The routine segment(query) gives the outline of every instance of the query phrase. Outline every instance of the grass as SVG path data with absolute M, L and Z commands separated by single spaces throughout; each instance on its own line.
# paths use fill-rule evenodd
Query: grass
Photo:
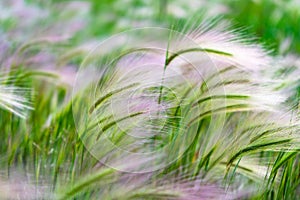
M 130 2 L 128 8 L 118 6 L 113 14 L 110 9 L 117 5 L 121 5 L 121 1 L 105 1 L 103 8 L 98 1 L 84 2 L 46 2 L 30 0 L 23 3 L 1 3 L 0 12 L 8 7 L 6 16 L 1 16 L 0 33 L 0 128 L 1 132 L 0 151 L 0 199 L 296 199 L 300 198 L 299 131 L 299 62 L 297 44 L 298 40 L 296 22 L 300 15 L 295 9 L 296 1 L 290 1 L 281 8 L 282 1 L 234 1 L 219 0 L 204 4 L 201 8 L 189 7 L 187 2 L 177 14 L 175 7 L 183 3 L 178 0 L 172 2 L 161 0 L 157 4 L 139 0 Z M 172 27 L 170 31 L 166 29 L 136 29 L 128 34 L 119 32 L 134 27 L 134 21 L 144 26 Z M 245 27 L 247 31 L 224 25 L 219 14 L 234 22 L 239 21 L 237 27 Z M 195 13 L 204 9 L 211 10 L 220 6 L 228 9 L 219 11 L 215 9 L 213 16 L 208 12 L 198 18 Z M 272 15 L 288 16 L 286 20 L 266 17 L 264 10 L 274 8 Z M 264 48 L 245 32 L 257 35 L 261 43 L 268 45 Z M 30 16 L 30 8 L 37 13 L 45 13 L 46 17 Z M 129 14 L 126 9 L 135 10 L 137 14 Z M 22 23 L 22 15 L 29 15 Z M 120 33 L 115 37 L 108 37 L 116 33 Z

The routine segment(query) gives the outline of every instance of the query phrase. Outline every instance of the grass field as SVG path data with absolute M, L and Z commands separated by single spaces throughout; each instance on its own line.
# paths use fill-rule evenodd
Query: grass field
M 0 199 L 79 199 L 129 199 L 182 199 L 186 200 L 225 199 L 281 199 L 293 200 L 300 199 L 300 131 L 299 117 L 300 81 L 300 3 L 296 0 L 246 0 L 242 1 L 218 0 L 209 1 L 201 0 L 159 0 L 155 1 L 137 0 L 44 1 L 40 0 L 9 0 L 0 3 Z

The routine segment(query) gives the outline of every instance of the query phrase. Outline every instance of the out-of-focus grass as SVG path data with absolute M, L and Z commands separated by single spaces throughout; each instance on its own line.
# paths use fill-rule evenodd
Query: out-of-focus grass
M 299 33 L 300 14 L 299 10 L 300 6 L 299 2 L 294 0 L 286 1 L 279 0 L 279 1 L 262 0 L 256 1 L 227 1 L 226 3 L 228 6 L 229 10 L 225 17 L 231 20 L 239 26 L 244 26 L 248 32 L 255 32 L 262 42 L 274 49 L 276 53 L 300 53 L 300 41 L 298 33 Z

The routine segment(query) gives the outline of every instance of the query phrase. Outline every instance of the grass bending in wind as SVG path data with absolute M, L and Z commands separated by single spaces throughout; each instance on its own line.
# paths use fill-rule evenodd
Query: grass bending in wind
M 94 104 L 89 110 L 89 113 L 92 113 L 97 106 L 98 106 L 104 101 L 111 96 L 118 93 L 122 92 L 124 90 L 129 89 L 138 85 L 138 83 L 134 83 L 132 84 L 131 84 L 127 86 L 120 88 L 110 92 L 104 96 L 98 99 Z
M 7 77 L 0 77 L 0 107 L 14 114 L 19 117 L 24 118 L 26 118 L 27 112 L 33 109 L 31 105 L 31 103 L 26 97 L 30 91 L 30 88 L 25 88 L 16 86 L 12 84 L 8 84 L 6 83 Z M 9 82 L 14 82 L 18 79 L 14 78 L 9 78 Z
M 291 151 L 295 154 L 298 145 L 296 135 L 284 136 L 284 132 L 298 130 L 298 125 L 281 124 L 279 120 L 273 120 L 271 116 L 276 114 L 280 119 L 279 103 L 271 101 L 267 102 L 260 100 L 266 90 L 273 92 L 258 81 L 255 76 L 261 76 L 257 66 L 251 73 L 238 65 L 243 65 L 235 53 L 228 53 L 219 49 L 203 48 L 183 48 L 179 45 L 180 50 L 173 49 L 170 44 L 170 52 L 178 52 L 168 57 L 162 65 L 161 71 L 156 75 L 157 72 L 146 66 L 136 68 L 134 72 L 142 78 L 133 74 L 131 78 L 121 76 L 122 72 L 127 74 L 126 67 L 117 67 L 126 65 L 135 64 L 134 56 L 130 57 L 132 63 L 122 62 L 127 57 L 133 55 L 140 50 L 128 52 L 119 59 L 115 60 L 116 64 L 113 69 L 106 73 L 104 77 L 113 77 L 113 79 L 103 79 L 99 91 L 99 95 L 105 91 L 106 95 L 102 95 L 93 103 L 89 113 L 94 113 L 90 117 L 97 119 L 88 129 L 91 137 L 95 134 L 99 140 L 103 135 L 92 131 L 98 123 L 103 127 L 102 131 L 110 137 L 115 144 L 130 145 L 131 140 L 126 140 L 126 135 L 113 139 L 118 130 L 118 123 L 131 123 L 130 119 L 146 123 L 149 119 L 145 117 L 146 112 L 132 112 L 126 113 L 122 105 L 113 104 L 117 109 L 117 114 L 108 109 L 110 102 L 116 102 L 125 97 L 122 101 L 130 100 L 130 93 L 137 90 L 141 86 L 146 86 L 145 90 L 137 94 L 144 98 L 144 91 L 151 91 L 160 97 L 158 104 L 167 105 L 168 111 L 166 116 L 168 123 L 163 125 L 163 129 L 159 129 L 159 121 L 166 120 L 155 114 L 156 118 L 150 129 L 146 129 L 147 126 L 135 130 L 135 126 L 125 126 L 126 133 L 149 132 L 150 136 L 138 141 L 140 146 L 129 150 L 139 151 L 146 148 L 146 143 L 151 143 L 150 138 L 160 138 L 161 145 L 165 145 L 171 142 L 173 151 L 168 153 L 178 156 L 176 162 L 170 164 L 164 169 L 164 173 L 169 173 L 173 170 L 178 171 L 184 170 L 191 173 L 190 179 L 196 179 L 200 176 L 215 181 L 220 181 L 224 175 L 231 178 L 227 183 L 230 187 L 234 187 L 234 183 L 245 179 L 250 181 L 242 186 L 255 188 L 251 181 L 264 185 L 265 177 L 271 177 L 268 173 L 269 167 L 276 166 L 272 169 L 278 171 L 293 156 L 289 156 L 280 162 L 273 163 L 272 159 L 278 151 Z M 217 65 L 218 71 L 210 70 L 200 65 L 195 65 L 195 70 L 189 71 L 184 68 L 189 64 L 184 65 L 176 62 L 181 56 L 199 52 L 215 55 L 211 59 L 216 62 L 220 59 L 228 57 L 231 59 Z M 191 76 L 198 70 L 204 75 L 204 79 L 189 79 L 190 82 L 176 82 L 176 75 L 170 74 L 174 68 L 182 69 L 184 75 Z M 180 193 L 172 197 L 167 193 L 156 191 L 152 192 L 146 191 L 139 193 L 133 192 L 129 199 L 149 195 L 156 199 L 180 198 Z M 155 78 L 158 87 L 147 87 L 147 71 L 152 71 L 151 77 Z M 167 91 L 161 92 L 161 87 L 170 88 L 179 97 L 179 101 L 173 102 L 172 94 Z M 269 165 L 259 161 L 259 157 L 252 163 L 251 156 L 257 157 L 258 153 L 265 154 L 261 159 L 269 159 Z M 263 115 L 262 120 L 267 122 L 254 126 L 248 126 L 257 122 L 256 115 Z M 216 41 L 216 43 L 220 42 L 220 46 L 231 44 L 232 40 Z M 115 89 L 115 87 L 109 88 L 110 85 L 122 85 L 125 82 L 127 86 Z M 256 49 L 246 49 L 244 54 L 252 55 L 251 51 L 256 51 Z M 242 49 L 244 44 L 239 44 L 237 39 L 233 45 L 238 45 Z M 144 57 L 140 57 L 136 62 L 143 62 Z M 194 140 L 190 143 L 191 135 L 195 135 Z M 153 58 L 163 56 L 155 53 Z M 262 167 L 263 171 L 256 171 L 258 167 Z M 180 144 L 176 138 L 182 138 Z M 164 176 L 158 172 L 154 172 L 159 176 Z M 254 89 L 255 93 L 251 92 L 249 88 Z M 201 34 L 209 35 L 209 31 Z M 162 82 L 159 77 L 164 77 Z M 277 186 L 274 181 L 273 187 Z M 141 48 L 143 52 L 146 48 Z M 116 114 L 117 118 L 112 118 Z M 76 186 L 73 191 L 77 191 Z M 270 126 L 268 130 L 264 129 Z
M 14 72 L 19 80 L 26 82 L 26 88 L 37 93 L 34 100 L 25 98 L 19 85 L 0 84 L 0 105 L 11 113 L 1 110 L 0 127 L 4 134 L 0 144 L 1 153 L 6 152 L 6 156 L 0 160 L 1 168 L 10 176 L 13 167 L 21 168 L 33 176 L 28 176 L 29 181 L 50 191 L 58 199 L 226 199 L 278 199 L 299 197 L 298 187 L 299 183 L 299 124 L 295 116 L 288 112 L 279 99 L 284 95 L 270 87 L 261 70 L 267 70 L 269 66 L 267 54 L 258 45 L 250 45 L 233 31 L 226 31 L 216 25 L 187 29 L 186 33 L 195 43 L 186 43 L 184 39 L 173 33 L 168 42 L 168 47 L 164 52 L 148 49 L 146 44 L 140 48 L 130 46 L 120 47 L 124 53 L 120 56 L 112 54 L 115 62 L 106 69 L 106 65 L 100 66 L 99 80 L 93 81 L 79 89 L 71 100 L 70 96 L 71 88 L 63 86 L 55 81 L 65 74 L 53 75 L 42 69 L 36 70 L 22 67 L 25 52 L 34 56 L 36 52 L 25 51 L 35 47 L 46 52 L 48 45 L 68 48 L 61 45 L 64 41 L 47 38 L 36 39 L 21 46 L 14 57 L 20 57 L 23 73 Z M 60 68 L 77 54 L 60 57 L 60 52 L 49 52 L 57 60 L 64 59 L 58 64 Z M 93 61 L 104 57 L 92 56 L 86 59 L 92 65 Z M 40 77 L 50 77 L 53 82 L 40 79 Z M 95 100 L 86 94 L 94 91 Z M 26 121 L 15 117 L 14 115 L 25 117 L 27 113 Z M 129 173 L 147 168 L 147 172 Z M 4 87 L 13 89 L 9 94 Z M 161 42 L 161 49 L 165 49 L 165 43 Z M 77 68 L 78 63 L 69 62 Z M 84 56 L 84 50 L 79 56 Z M 2 189 L 0 184 L 0 198 Z
M 298 130 L 298 124 L 292 125 L 271 119 L 272 114 L 281 117 L 279 103 L 275 101 L 266 101 L 260 100 L 266 90 L 272 93 L 271 89 L 265 87 L 255 76 L 260 76 L 260 70 L 254 66 L 254 70 L 250 73 L 247 69 L 239 59 L 239 55 L 217 49 L 205 48 L 184 48 L 180 45 L 174 45 L 182 50 L 177 50 L 171 45 L 167 51 L 178 52 L 166 58 L 165 63 L 161 63 L 161 71 L 156 75 L 156 71 L 151 72 L 158 87 L 157 91 L 151 90 L 160 97 L 158 104 L 166 105 L 171 104 L 166 108 L 171 112 L 167 112 L 168 123 L 160 130 L 158 121 L 166 120 L 157 115 L 153 125 L 150 129 L 136 129 L 140 131 L 149 131 L 150 136 L 161 138 L 161 144 L 165 145 L 171 142 L 173 151 L 168 153 L 178 156 L 176 162 L 171 163 L 164 169 L 164 173 L 169 173 L 173 170 L 178 171 L 184 170 L 193 174 L 188 178 L 195 179 L 199 176 L 216 181 L 220 181 L 224 175 L 231 178 L 226 183 L 230 187 L 242 180 L 250 180 L 243 184 L 243 188 L 256 188 L 250 181 L 265 185 L 265 177 L 273 177 L 268 173 L 274 165 L 272 174 L 279 171 L 288 160 L 293 158 L 298 148 L 297 134 L 285 135 L 283 134 L 290 131 L 294 132 Z M 109 135 L 114 135 L 119 122 L 130 123 L 130 119 L 145 122 L 150 119 L 144 118 L 144 113 L 136 112 L 128 113 L 123 117 L 117 118 L 110 122 L 106 122 L 114 113 L 107 108 L 109 102 L 116 102 L 125 97 L 124 102 L 130 96 L 130 92 L 137 90 L 139 86 L 148 86 L 147 77 L 139 77 L 134 74 L 126 79 L 118 74 L 118 70 L 128 73 L 125 68 L 119 68 L 116 64 L 115 69 L 105 76 L 115 77 L 109 80 L 117 85 L 130 80 L 129 85 L 118 89 L 100 88 L 99 95 L 103 91 L 108 91 L 105 96 L 101 96 L 93 105 L 100 111 L 91 116 L 102 120 L 98 121 L 102 127 L 110 127 L 101 130 Z M 217 63 L 217 71 L 211 71 L 203 66 L 196 64 L 194 70 L 186 70 L 185 65 L 175 62 L 182 56 L 199 52 L 215 55 L 211 59 Z M 189 79 L 190 82 L 176 82 L 176 75 L 171 74 L 172 70 L 177 68 L 186 73 L 179 74 L 192 77 L 197 71 L 204 75 L 204 79 Z M 279 162 L 272 161 L 278 151 L 285 152 L 291 152 L 293 156 L 287 156 Z M 172 96 L 167 90 L 161 91 L 162 86 L 166 88 L 171 88 L 179 98 L 179 102 L 173 102 Z M 172 197 L 157 191 L 150 195 L 158 199 L 167 199 Z M 144 67 L 135 68 L 134 73 L 144 75 L 152 68 Z M 127 53 L 121 59 L 116 61 L 121 66 L 135 64 L 131 56 L 132 63 L 123 63 L 123 59 L 131 54 Z M 256 115 L 262 115 L 263 124 L 249 127 L 249 125 L 257 123 Z M 245 48 L 243 52 L 237 52 L 251 55 L 257 49 Z M 220 42 L 220 47 L 231 44 L 232 40 L 216 41 L 216 43 Z M 268 161 L 268 165 L 259 161 L 260 157 L 257 157 L 259 153 L 267 155 L 260 158 Z M 131 142 L 130 140 L 119 141 L 124 139 L 124 134 L 115 144 Z M 139 141 L 142 148 L 147 148 L 143 140 L 151 139 L 146 137 Z M 128 126 L 126 132 L 130 135 L 132 130 L 136 134 L 134 127 Z M 242 49 L 244 44 L 239 44 L 237 39 L 233 46 L 237 45 Z M 120 116 L 124 115 L 122 105 L 118 111 Z M 231 59 L 225 60 L 218 65 L 219 59 L 228 57 Z M 142 195 L 133 193 L 132 198 Z M 209 35 L 209 29 L 205 32 L 202 35 Z M 143 61 L 143 57 L 137 59 L 137 62 Z M 155 54 L 152 59 L 156 59 L 159 54 Z M 255 158 L 255 162 L 251 162 L 251 156 Z M 260 172 L 254 168 L 263 168 Z M 139 146 L 134 151 L 140 152 Z M 277 187 L 275 181 L 272 187 Z M 146 189 L 145 195 L 150 194 Z M 260 193 L 263 197 L 264 190 Z M 250 88 L 256 92 L 250 92 Z M 194 140 L 190 141 L 194 134 Z M 172 198 L 179 198 L 180 192 L 178 197 L 174 196 Z M 138 95 L 144 96 L 143 92 Z M 175 138 L 182 138 L 182 140 L 174 139 Z M 163 76 L 163 81 L 159 78 Z M 111 85 L 107 83 L 102 85 Z
M 212 49 L 202 48 L 204 49 L 200 48 L 192 48 L 190 49 L 185 49 L 177 52 L 171 55 L 166 61 L 166 65 L 169 65 L 172 61 L 173 60 L 177 57 L 183 54 L 193 52 L 203 52 L 215 54 L 227 56 L 234 56 L 230 53 L 225 52 Z

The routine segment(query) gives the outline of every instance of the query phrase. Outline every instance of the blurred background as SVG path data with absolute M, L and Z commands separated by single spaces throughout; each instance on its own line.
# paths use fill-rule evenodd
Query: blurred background
M 299 34 L 300 12 L 300 2 L 297 0 L 247 0 L 243 1 L 233 0 L 213 0 L 209 1 L 203 0 L 155 0 L 150 1 L 144 0 L 92 0 L 88 1 L 32 0 L 3 0 L 0 4 L 0 24 L 1 36 L 10 41 L 19 42 L 40 36 L 51 35 L 63 36 L 72 38 L 72 45 L 74 45 L 94 39 L 108 36 L 130 28 L 149 26 L 158 26 L 169 27 L 173 24 L 179 25 L 183 25 L 188 21 L 194 21 L 198 23 L 196 19 L 205 16 L 205 18 L 213 18 L 218 17 L 230 21 L 234 27 L 256 36 L 270 49 L 272 49 L 274 54 L 300 53 L 300 39 Z
M 27 51 L 17 55 L 18 59 L 14 59 L 15 64 L 22 64 L 26 63 L 26 67 L 51 70 L 55 69 L 60 74 L 66 74 L 64 81 L 68 84 L 72 84 L 72 72 L 76 71 L 82 60 L 93 47 L 114 34 L 134 28 L 141 27 L 161 27 L 170 28 L 176 26 L 176 30 L 180 31 L 187 26 L 196 27 L 200 24 L 215 19 L 228 22 L 231 30 L 235 30 L 246 37 L 256 38 L 256 42 L 261 44 L 275 59 L 274 65 L 282 65 L 276 73 L 287 76 L 297 68 L 299 68 L 300 40 L 299 34 L 300 16 L 300 0 L 212 0 L 208 1 L 204 0 L 105 0 L 68 1 L 52 0 L 47 1 L 41 0 L 1 0 L 0 5 L 0 47 L 2 68 L 10 66 L 12 61 L 11 55 L 19 49 Z M 300 97 L 300 87 L 298 77 L 293 83 L 293 91 L 292 96 Z M 24 57 L 29 58 L 24 63 Z M 62 68 L 58 66 L 66 66 Z

